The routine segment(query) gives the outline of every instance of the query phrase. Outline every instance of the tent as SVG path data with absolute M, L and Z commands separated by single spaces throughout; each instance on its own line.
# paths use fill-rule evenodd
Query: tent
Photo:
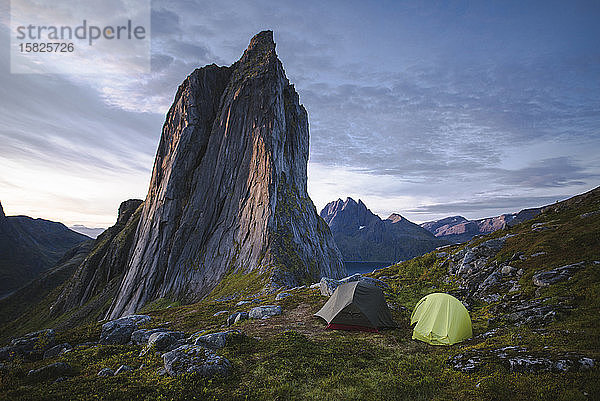
M 357 330 L 377 332 L 378 328 L 393 327 L 397 326 L 392 317 L 386 303 L 385 298 L 380 288 L 373 284 L 365 282 L 357 281 L 342 284 L 338 286 L 330 298 L 320 310 L 315 315 L 324 319 L 328 324 L 327 329 Z
M 411 325 L 416 324 L 414 328 L 412 338 L 426 342 L 433 345 L 450 345 L 472 337 L 472 326 L 470 317 L 466 308 L 459 300 L 448 294 L 442 293 L 432 293 L 422 298 L 417 304 L 411 316 Z

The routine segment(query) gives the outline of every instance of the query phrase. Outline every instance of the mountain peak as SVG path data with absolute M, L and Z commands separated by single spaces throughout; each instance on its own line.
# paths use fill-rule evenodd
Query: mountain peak
M 287 82 L 280 62 L 275 51 L 276 45 L 273 39 L 273 31 L 262 31 L 253 37 L 250 42 L 239 61 L 238 61 L 231 66 L 234 71 L 233 83 L 235 83 L 259 76 L 268 71 L 281 71 L 281 74 L 274 75 L 281 75 L 281 78 Z
M 396 213 L 392 213 L 386 220 L 388 220 L 392 222 L 392 223 L 396 223 L 406 219 L 402 216 L 401 215 Z
M 5 219 L 6 216 L 5 216 L 1 202 L 0 203 L 0 220 Z
M 276 45 L 274 41 L 273 35 L 273 31 L 269 30 L 265 30 L 258 33 L 252 38 L 248 47 L 246 51 L 249 52 L 255 51 L 260 52 L 268 51 L 267 52 L 274 50 Z
M 263 31 L 253 37 L 239 61 L 228 67 L 211 66 L 197 69 L 182 84 L 167 115 L 156 156 L 150 186 L 123 279 L 109 313 L 112 318 L 132 313 L 151 300 L 168 296 L 184 302 L 196 301 L 208 295 L 229 272 L 244 274 L 259 270 L 264 287 L 296 286 L 303 282 L 313 282 L 323 276 L 338 278 L 346 273 L 331 233 L 317 215 L 306 189 L 309 148 L 308 116 L 276 55 L 272 31 Z

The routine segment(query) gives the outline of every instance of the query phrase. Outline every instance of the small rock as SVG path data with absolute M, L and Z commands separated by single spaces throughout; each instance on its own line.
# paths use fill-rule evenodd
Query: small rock
M 546 254 L 546 252 L 538 252 L 536 253 L 535 253 L 531 255 L 530 256 L 530 257 L 534 257 L 541 256 Z
M 69 364 L 62 362 L 57 362 L 38 369 L 28 371 L 27 377 L 36 380 L 45 380 L 59 377 L 69 372 L 71 368 Z
M 242 321 L 242 320 L 246 320 L 249 318 L 249 314 L 246 312 L 242 312 L 238 314 L 237 315 L 233 323 L 236 324 Z
M 516 281 L 510 289 L 509 288 L 509 293 L 512 293 L 520 291 L 521 287 Z
M 341 283 L 337 280 L 331 279 L 324 277 L 323 277 L 320 282 L 320 289 L 321 295 L 327 296 L 331 296 L 335 290 Z
M 220 315 L 229 313 L 230 312 L 226 310 L 223 310 L 219 311 L 214 314 L 213 313 L 213 317 L 219 316 Z
M 276 295 L 275 300 L 281 300 L 292 295 L 292 294 L 286 292 L 282 292 Z
M 242 306 L 248 304 L 255 303 L 259 303 L 263 301 L 259 299 L 254 299 L 252 300 L 248 300 L 238 301 L 240 302 L 236 303 L 236 306 Z
M 508 265 L 502 267 L 501 272 L 504 275 L 512 275 L 515 271 L 516 273 L 517 269 Z
M 266 305 L 262 306 L 259 306 L 251 309 L 249 313 L 249 319 L 265 319 L 276 315 L 280 315 L 282 312 L 281 306 L 273 305 Z
M 216 354 L 215 352 L 205 347 L 198 345 L 184 345 L 163 355 L 164 367 L 165 373 L 171 376 L 175 376 L 186 373 L 197 373 L 204 377 L 211 377 L 215 375 L 228 375 L 231 368 L 231 363 L 225 358 Z
M 129 372 L 134 370 L 134 369 L 126 365 L 121 365 L 114 373 L 114 375 L 120 375 L 118 374 Z
M 98 376 L 103 377 L 107 377 L 114 376 L 115 374 L 115 372 L 110 368 L 102 368 L 97 374 Z
M 227 320 L 227 325 L 230 326 L 234 324 L 239 323 L 240 321 L 248 319 L 248 313 L 246 312 L 237 312 L 230 315 Z
M 583 369 L 589 369 L 594 367 L 595 365 L 595 360 L 590 358 L 584 357 L 578 360 L 579 363 Z

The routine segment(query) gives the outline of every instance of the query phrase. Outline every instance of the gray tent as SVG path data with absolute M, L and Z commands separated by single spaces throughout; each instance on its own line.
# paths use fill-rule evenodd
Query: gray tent
M 320 310 L 315 315 L 324 319 L 328 324 L 327 329 L 357 330 L 370 331 L 376 332 L 378 328 L 395 327 L 397 326 L 392 317 L 384 296 L 380 288 L 373 284 L 365 282 L 357 281 L 342 284 L 336 288 L 335 292 Z

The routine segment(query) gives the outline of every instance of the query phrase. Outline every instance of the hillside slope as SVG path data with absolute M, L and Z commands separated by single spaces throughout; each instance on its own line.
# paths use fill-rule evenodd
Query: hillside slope
M 82 242 L 90 240 L 90 238 L 69 229 L 61 223 L 40 219 L 35 219 L 25 216 L 6 216 L 0 203 L 0 298 L 19 288 L 55 264 L 69 250 Z

